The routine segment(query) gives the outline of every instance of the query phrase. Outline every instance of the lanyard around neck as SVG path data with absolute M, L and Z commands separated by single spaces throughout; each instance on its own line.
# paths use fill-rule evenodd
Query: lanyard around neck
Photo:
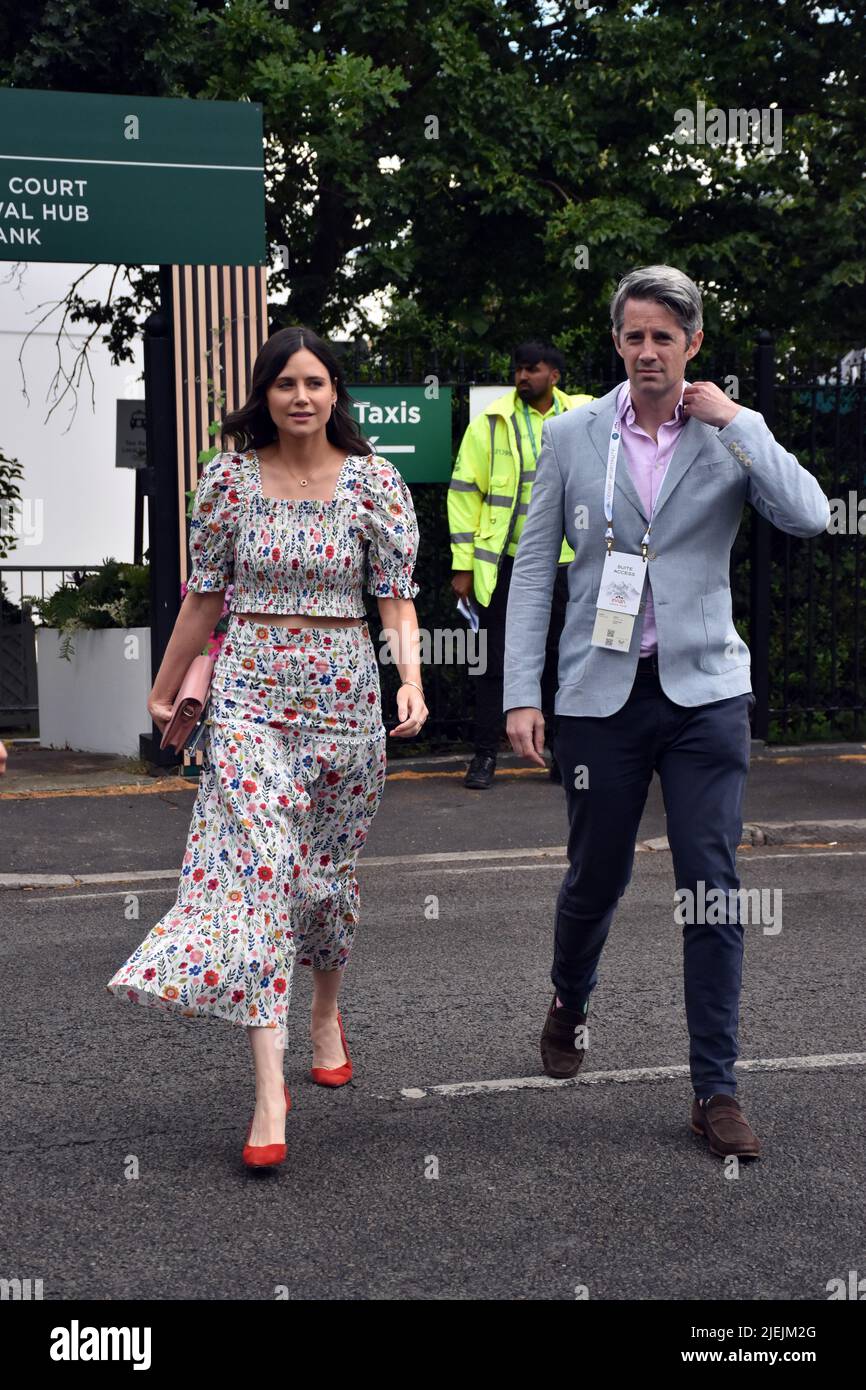
M 621 414 L 618 410 L 615 415 L 610 437 L 604 495 L 604 510 L 607 523 L 605 538 L 608 554 L 613 550 L 614 534 L 612 525 L 615 478 L 622 431 L 622 425 L 626 408 L 624 403 Z M 642 559 L 646 562 L 651 528 L 655 509 L 658 498 L 656 498 L 644 536 L 641 542 Z
M 536 446 L 532 428 L 529 407 L 523 401 L 523 409 L 526 420 L 527 432 L 533 452 L 534 459 L 537 462 L 541 448 Z M 554 415 L 558 415 L 560 408 L 558 399 L 554 396 Z

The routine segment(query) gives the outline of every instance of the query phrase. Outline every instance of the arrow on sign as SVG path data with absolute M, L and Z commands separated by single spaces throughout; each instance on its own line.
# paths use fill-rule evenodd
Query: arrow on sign
M 379 453 L 386 454 L 395 452 L 404 453 L 414 453 L 416 450 L 414 445 L 389 445 L 380 447 Z M 376 444 L 379 438 L 378 436 L 367 436 L 369 443 Z

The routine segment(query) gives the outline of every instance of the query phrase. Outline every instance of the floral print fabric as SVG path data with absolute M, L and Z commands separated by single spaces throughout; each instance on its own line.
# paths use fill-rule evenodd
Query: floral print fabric
M 295 629 L 256 622 L 233 613 L 214 671 L 203 764 L 175 903 L 106 985 L 114 996 L 191 1016 L 208 1015 L 241 1025 L 278 1027 L 287 1023 L 294 961 L 324 969 L 342 968 L 348 959 L 358 918 L 360 894 L 354 867 L 384 789 L 387 738 L 382 722 L 377 658 L 367 626 Z
M 331 500 L 270 498 L 263 495 L 258 457 L 254 449 L 241 453 L 219 453 L 203 468 L 190 523 L 191 573 L 186 586 L 194 592 L 220 591 L 233 582 L 232 610 L 236 612 L 322 615 L 364 617 L 362 587 L 376 597 L 414 598 L 420 589 L 412 578 L 418 550 L 418 527 L 411 495 L 398 470 L 382 457 L 346 457 Z

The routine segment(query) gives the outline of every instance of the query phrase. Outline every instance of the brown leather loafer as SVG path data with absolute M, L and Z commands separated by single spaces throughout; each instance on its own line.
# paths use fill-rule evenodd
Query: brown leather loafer
M 541 1038 L 541 1055 L 544 1072 L 554 1079 L 564 1079 L 574 1077 L 582 1064 L 585 1053 L 585 1046 L 576 1046 L 576 1030 L 586 1025 L 587 1014 L 564 1006 L 556 1007 L 556 995 L 554 994 L 545 1022 Z
M 691 1128 L 693 1132 L 707 1138 L 711 1152 L 718 1156 L 757 1159 L 761 1153 L 761 1145 L 745 1118 L 737 1101 L 733 1096 L 720 1093 L 710 1097 L 702 1106 L 696 1097 L 693 1102 L 691 1116 Z

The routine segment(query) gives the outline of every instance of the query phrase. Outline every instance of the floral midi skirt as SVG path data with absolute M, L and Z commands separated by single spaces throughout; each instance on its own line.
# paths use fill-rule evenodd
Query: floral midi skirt
M 212 1016 L 241 1026 L 285 1026 L 295 961 L 323 969 L 342 969 L 350 955 L 361 899 L 354 868 L 385 786 L 386 748 L 376 654 L 367 626 L 289 629 L 232 615 L 214 668 L 202 766 L 175 903 L 106 985 L 118 997 L 191 1016 Z

